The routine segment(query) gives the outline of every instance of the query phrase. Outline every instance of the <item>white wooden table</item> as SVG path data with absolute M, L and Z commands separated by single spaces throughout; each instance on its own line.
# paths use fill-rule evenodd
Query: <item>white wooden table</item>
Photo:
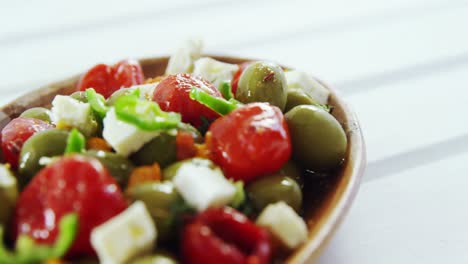
M 364 131 L 368 153 L 368 167 L 358 196 L 348 216 L 320 260 L 319 264 L 334 263 L 468 263 L 468 104 L 468 1 L 440 0 L 401 0 L 257 1 L 176 0 L 168 1 L 95 1 L 18 0 L 0 2 L 0 104 L 5 103 L 21 94 L 45 84 L 85 70 L 98 62 L 111 63 L 125 57 L 141 57 L 171 54 L 177 45 L 190 36 L 200 36 L 205 40 L 207 53 L 214 53 L 271 59 L 309 72 L 332 84 L 356 110 Z

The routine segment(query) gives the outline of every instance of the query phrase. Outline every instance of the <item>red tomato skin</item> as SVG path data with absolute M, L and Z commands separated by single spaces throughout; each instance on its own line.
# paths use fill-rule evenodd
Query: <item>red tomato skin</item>
M 133 85 L 143 84 L 144 78 L 143 71 L 138 61 L 129 59 L 120 61 L 112 67 L 112 76 L 113 76 L 112 80 L 113 82 L 111 86 L 114 87 L 118 87 L 117 90 L 123 87 L 129 87 Z
M 210 263 L 257 264 L 265 264 L 269 263 L 271 252 L 271 247 L 269 241 L 269 236 L 267 231 L 251 222 L 246 216 L 232 208 L 228 207 L 222 208 L 210 208 L 200 214 L 190 223 L 184 227 L 182 237 L 182 253 L 184 260 L 188 263 Z
M 93 67 L 89 70 L 81 77 L 79 83 L 78 81 L 77 89 L 84 92 L 88 88 L 94 88 L 97 92 L 101 94 L 106 98 L 110 96 L 113 92 L 113 88 L 109 86 L 111 85 L 110 81 L 112 68 L 105 64 L 98 64 Z
M 96 255 L 90 243 L 90 234 L 93 228 L 101 224 L 126 209 L 127 203 L 116 182 L 106 169 L 98 160 L 78 155 L 64 157 L 40 171 L 25 188 L 18 199 L 15 213 L 13 230 L 16 237 L 22 234 L 27 234 L 39 243 L 50 244 L 54 242 L 58 232 L 58 225 L 62 216 L 72 212 L 77 212 L 79 220 L 79 228 L 76 239 L 66 256 Z
M 239 64 L 239 67 L 235 74 L 233 76 L 231 83 L 232 92 L 235 96 L 238 87 L 238 83 L 242 73 L 252 62 L 246 62 Z
M 183 243 L 182 248 L 182 252 L 184 263 L 191 264 L 203 263 L 210 264 L 216 264 L 220 263 L 231 264 L 243 264 L 245 261 L 245 255 L 238 249 L 235 246 L 225 243 L 213 233 L 211 229 L 200 221 L 196 221 L 189 224 L 184 228 L 182 239 Z M 223 251 L 219 249 L 223 247 Z
M 227 177 L 236 180 L 242 180 L 246 183 L 260 176 L 277 171 L 281 168 L 283 164 L 289 160 L 291 155 L 291 141 L 289 131 L 283 115 L 280 109 L 265 103 L 252 103 L 237 109 L 225 116 L 218 119 L 212 123 L 209 129 L 211 133 L 211 139 L 208 146 L 211 154 L 211 159 L 222 168 Z
M 1 143 L 2 151 L 5 161 L 11 165 L 12 169 L 16 169 L 18 165 L 19 157 L 22 147 L 25 141 L 35 133 L 41 131 L 49 129 L 55 126 L 39 119 L 19 117 L 12 120 L 5 126 L 1 132 Z
M 153 101 L 159 104 L 162 110 L 167 111 L 179 112 L 181 114 L 183 122 L 190 123 L 197 127 L 203 125 L 202 116 L 209 120 L 213 120 L 220 116 L 217 113 L 205 106 L 189 97 L 189 93 L 193 85 L 194 86 L 199 88 L 215 97 L 222 97 L 221 93 L 217 90 L 215 86 L 201 77 L 188 74 L 179 74 L 175 75 L 169 75 L 158 84 L 153 94 Z
M 77 90 L 84 91 L 88 88 L 94 88 L 97 92 L 101 94 L 106 98 L 107 98 L 122 87 L 128 87 L 135 85 L 142 84 L 144 79 L 143 71 L 140 65 L 137 61 L 128 59 L 120 61 L 112 66 L 104 64 L 98 64 L 86 72 L 81 78 L 77 85 Z

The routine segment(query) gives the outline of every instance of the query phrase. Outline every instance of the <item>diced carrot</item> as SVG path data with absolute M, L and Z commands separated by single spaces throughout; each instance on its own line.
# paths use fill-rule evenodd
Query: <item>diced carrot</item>
M 176 140 L 177 160 L 182 160 L 190 158 L 195 157 L 197 153 L 197 149 L 195 145 L 194 139 L 191 133 L 182 131 L 177 132 Z
M 161 181 L 162 178 L 161 173 L 160 167 L 158 163 L 154 163 L 153 165 L 141 166 L 134 169 L 131 174 L 129 180 L 128 184 L 128 188 L 147 182 Z
M 195 144 L 196 150 L 197 151 L 195 156 L 198 157 L 202 158 L 209 159 L 210 155 L 209 149 L 208 149 L 206 144 Z
M 50 259 L 46 261 L 41 264 L 67 264 L 69 263 L 65 261 L 60 259 Z
M 106 151 L 112 151 L 112 147 L 103 139 L 98 137 L 92 137 L 87 140 L 87 149 L 101 150 Z

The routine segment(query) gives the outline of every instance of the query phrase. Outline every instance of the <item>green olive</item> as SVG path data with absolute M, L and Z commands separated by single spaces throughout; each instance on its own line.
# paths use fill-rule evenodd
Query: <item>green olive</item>
M 199 167 L 207 167 L 213 169 L 217 168 L 217 167 L 211 160 L 200 158 L 191 158 L 193 159 L 188 159 L 177 162 L 170 165 L 163 170 L 163 179 L 165 180 L 172 181 L 180 167 L 185 164 L 192 164 Z
M 256 209 L 259 211 L 263 210 L 268 204 L 274 203 L 279 201 L 283 201 L 292 207 L 296 212 L 300 211 L 302 204 L 302 193 L 301 189 L 296 181 L 289 177 L 283 175 L 281 173 L 265 176 L 264 176 L 252 182 L 246 187 L 246 191 L 250 200 Z
M 135 89 L 124 88 L 116 91 L 110 96 L 109 97 L 106 102 L 108 106 L 113 106 L 115 102 L 118 98 L 122 96 L 131 94 L 134 90 Z
M 134 166 L 128 159 L 118 154 L 112 152 L 89 150 L 84 153 L 84 155 L 96 158 L 106 167 L 111 175 L 115 178 L 119 185 L 123 188 L 127 185 L 129 178 Z
M 15 204 L 8 200 L 4 193 L 3 193 L 1 189 L 0 190 L 0 204 L 1 202 L 0 211 L 0 226 L 7 226 L 9 223 L 15 209 Z
M 18 191 L 16 178 L 13 175 L 5 166 L 1 165 L 0 172 L 0 225 L 7 226 L 15 209 L 15 205 L 18 195 Z
M 36 107 L 28 109 L 21 114 L 20 117 L 34 118 L 39 119 L 46 122 L 51 123 L 51 112 L 49 109 L 42 107 Z
M 69 96 L 81 102 L 87 103 L 88 101 L 86 94 L 86 92 L 84 91 L 77 91 L 73 93 Z
M 43 157 L 51 157 L 61 155 L 64 153 L 67 144 L 67 140 L 69 132 L 65 130 L 57 129 L 51 129 L 38 132 L 29 138 L 24 144 L 20 153 L 18 174 L 19 172 L 19 182 L 21 186 L 25 186 L 39 170 L 45 166 L 39 164 L 39 160 Z
M 286 102 L 285 112 L 286 112 L 298 105 L 314 105 L 317 103 L 301 89 L 297 89 L 291 88 L 287 90 L 287 104 Z
M 177 264 L 178 262 L 172 255 L 165 252 L 160 251 L 156 251 L 158 252 L 154 252 L 151 256 L 146 256 L 138 258 L 132 262 L 130 263 L 133 264 Z
M 98 121 L 96 114 L 92 111 L 91 110 L 88 120 L 86 124 L 79 127 L 76 127 L 84 136 L 88 138 L 90 137 L 97 136 L 101 133 L 102 127 Z
M 179 199 L 181 199 L 172 182 L 166 181 L 162 182 L 152 182 L 136 185 L 126 190 L 126 196 L 134 201 L 137 200 L 144 202 L 156 225 L 158 233 L 158 240 L 163 241 L 169 239 L 173 235 L 174 229 L 173 222 L 170 221 L 171 213 L 171 205 Z
M 291 160 L 286 163 L 283 166 L 276 174 L 287 176 L 295 180 L 301 188 L 304 186 L 304 181 L 301 169 L 294 161 Z
M 236 99 L 244 103 L 257 102 L 267 102 L 278 107 L 283 111 L 286 105 L 287 97 L 287 82 L 283 71 L 281 67 L 272 63 L 259 61 L 251 64 L 244 71 L 240 77 L 236 94 Z
M 319 107 L 311 105 L 303 105 L 295 107 L 285 114 L 286 119 L 291 137 L 293 153 L 294 158 L 298 160 L 304 168 L 316 171 L 327 171 L 338 167 L 344 158 L 347 146 L 347 139 L 344 131 L 340 124 L 333 116 L 323 109 Z
M 161 133 L 146 144 L 136 152 L 132 154 L 130 158 L 135 164 L 140 165 L 148 165 L 152 164 L 156 162 L 163 168 L 176 160 L 177 151 L 176 146 L 176 137 L 167 133 Z

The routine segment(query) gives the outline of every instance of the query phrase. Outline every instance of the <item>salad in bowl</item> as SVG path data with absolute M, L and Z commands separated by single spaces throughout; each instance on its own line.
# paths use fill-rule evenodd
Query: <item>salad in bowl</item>
M 1 131 L 1 145 L 3 162 L 0 166 L 0 230 L 3 240 L 0 244 L 0 263 L 136 263 L 242 263 L 257 264 L 281 262 L 308 241 L 310 225 L 305 218 L 305 197 L 328 187 L 320 184 L 333 177 L 347 163 L 348 137 L 343 126 L 332 114 L 334 107 L 329 101 L 330 91 L 306 73 L 284 68 L 269 61 L 248 61 L 232 63 L 201 55 L 201 43 L 194 41 L 179 49 L 169 60 L 163 74 L 145 75 L 140 62 L 133 60 L 123 60 L 113 65 L 99 64 L 88 70 L 73 87 L 74 92 L 54 95 L 48 107 L 33 107 L 23 111 L 7 123 Z

